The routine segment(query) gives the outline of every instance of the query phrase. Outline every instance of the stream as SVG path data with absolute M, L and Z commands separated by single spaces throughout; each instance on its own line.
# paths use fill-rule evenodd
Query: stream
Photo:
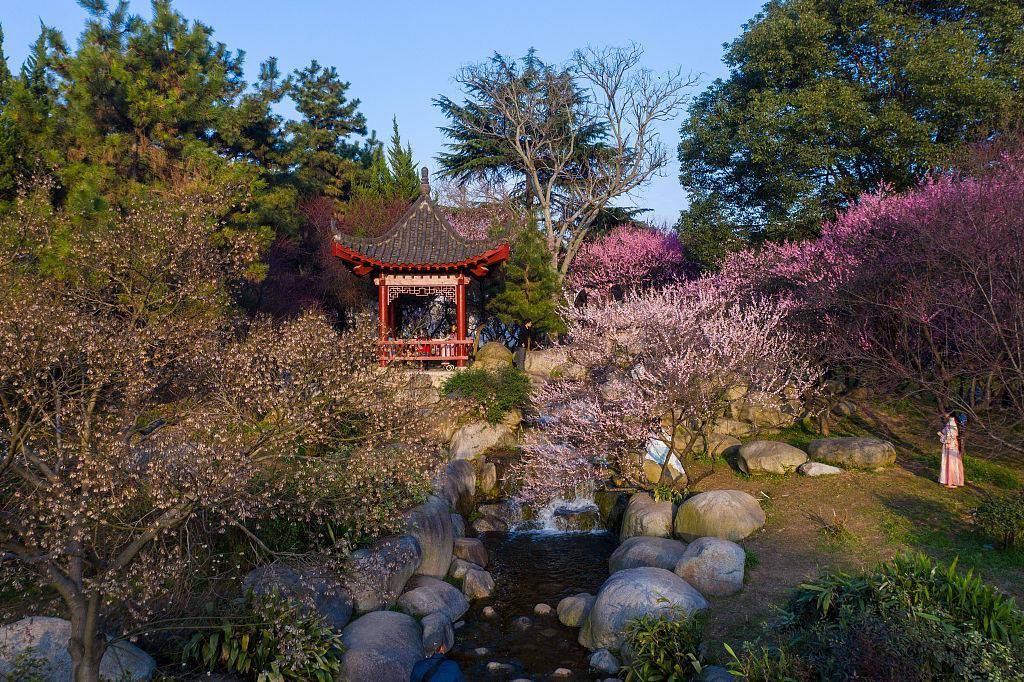
M 456 644 L 450 654 L 459 664 L 468 680 L 593 680 L 588 663 L 589 652 L 577 643 L 577 629 L 562 626 L 554 610 L 561 599 L 581 592 L 595 594 L 608 575 L 608 558 L 618 544 L 616 536 L 603 530 L 564 531 L 565 524 L 557 509 L 542 520 L 521 524 L 518 528 L 535 528 L 504 533 L 486 533 L 480 536 L 490 555 L 489 569 L 497 585 L 492 597 L 474 602 L 465 618 L 465 625 L 456 631 Z M 533 608 L 541 602 L 552 607 L 549 615 L 537 615 Z M 571 670 L 570 676 L 553 677 L 552 673 L 559 668 Z M 482 613 L 488 606 L 496 612 L 490 619 Z M 529 618 L 529 626 L 517 621 L 523 617 Z

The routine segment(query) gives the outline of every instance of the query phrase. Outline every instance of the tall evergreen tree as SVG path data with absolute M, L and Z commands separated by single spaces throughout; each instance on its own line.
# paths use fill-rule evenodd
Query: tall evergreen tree
M 2 25 L 0 25 L 0 107 L 4 106 L 9 100 L 13 83 L 13 77 L 8 65 L 5 53 L 3 48 L 4 36 Z
M 420 194 L 420 180 L 414 163 L 411 145 L 407 144 L 403 147 L 397 123 L 397 117 L 393 117 L 393 134 L 387 152 L 387 159 L 390 173 L 396 195 L 402 198 L 411 200 Z
M 360 167 L 357 161 L 372 154 L 370 150 L 351 141 L 352 135 L 365 135 L 367 131 L 365 117 L 358 111 L 359 99 L 349 100 L 346 94 L 351 84 L 340 79 L 335 67 L 324 67 L 314 60 L 306 68 L 295 71 L 290 94 L 301 117 L 298 121 L 290 122 L 287 126 L 293 150 L 292 162 L 298 166 L 297 176 L 301 189 L 306 192 L 324 194 L 335 199 L 344 199 L 351 193 L 354 176 Z
M 551 335 L 564 331 L 565 327 L 558 313 L 555 299 L 561 289 L 558 275 L 551 263 L 550 255 L 544 238 L 536 226 L 529 226 L 518 233 L 512 246 L 511 255 L 504 268 L 502 279 L 496 283 L 497 290 L 487 305 L 488 312 L 495 315 L 505 324 L 516 328 L 518 340 L 529 346 Z
M 717 80 L 692 103 L 679 148 L 681 181 L 692 201 L 681 222 L 683 240 L 712 260 L 719 257 L 723 234 L 749 241 L 794 239 L 815 235 L 820 225 L 862 193 L 885 183 L 899 189 L 907 188 L 932 169 L 945 166 L 952 150 L 969 140 L 996 135 L 1024 106 L 1024 8 L 1018 0 L 938 0 L 929 2 L 858 0 L 770 0 L 725 51 L 729 77 Z

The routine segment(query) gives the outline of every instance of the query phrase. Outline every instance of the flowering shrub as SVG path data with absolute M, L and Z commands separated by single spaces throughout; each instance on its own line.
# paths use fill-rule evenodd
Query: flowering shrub
M 100 633 L 114 615 L 125 625 L 143 623 L 168 590 L 203 571 L 201 559 L 214 534 L 232 528 L 259 542 L 259 519 L 287 514 L 313 528 L 336 523 L 342 533 L 325 532 L 325 551 L 336 550 L 334 539 L 371 537 L 391 528 L 398 511 L 424 489 L 440 459 L 424 437 L 411 405 L 397 394 L 402 378 L 373 366 L 373 335 L 367 324 L 340 336 L 321 314 L 309 313 L 285 324 L 237 319 L 231 313 L 232 282 L 240 279 L 254 256 L 245 243 L 234 244 L 218 229 L 219 198 L 190 190 L 153 195 L 110 222 L 76 226 L 74 216 L 52 211 L 26 195 L 0 227 L 0 277 L 0 430 L 7 440 L 0 461 L 0 547 L 20 561 L 2 563 L 3 577 L 16 587 L 30 582 L 50 586 L 63 602 L 71 621 L 71 655 L 76 679 L 95 680 L 106 642 Z
M 570 360 L 584 369 L 580 378 L 557 379 L 538 388 L 535 398 L 542 428 L 526 446 L 521 468 L 523 496 L 536 501 L 574 493 L 579 487 L 592 487 L 611 472 L 635 485 L 649 487 L 642 466 L 649 440 L 662 440 L 668 448 L 666 464 L 676 455 L 681 460 L 707 447 L 707 437 L 738 385 L 746 387 L 750 403 L 801 398 L 812 390 L 821 373 L 808 361 L 798 337 L 786 328 L 784 309 L 769 300 L 756 300 L 742 306 L 704 280 L 686 285 L 629 294 L 623 301 L 604 301 L 567 312 L 571 343 L 567 348 Z M 680 444 L 677 434 L 687 434 Z
M 849 365 L 881 389 L 906 389 L 929 394 L 942 408 L 966 413 L 970 424 L 1002 447 L 1024 453 L 1024 446 L 1012 433 L 1024 424 L 1024 364 L 1014 359 L 1024 357 L 1024 234 L 1024 150 L 1003 155 L 977 177 L 946 175 L 932 177 L 913 190 L 896 196 L 884 190 L 861 197 L 859 203 L 825 226 L 820 240 L 763 247 L 760 251 L 736 253 L 726 260 L 716 285 L 742 296 L 770 296 L 789 308 L 791 319 L 803 323 L 804 332 L 832 362 Z
M 625 292 L 637 287 L 658 287 L 680 279 L 695 271 L 685 257 L 677 236 L 673 233 L 665 233 L 649 228 L 625 223 L 614 228 L 607 234 L 583 245 L 576 256 L 566 280 L 567 289 L 573 296 L 581 291 L 590 292 L 605 298 L 614 291 Z

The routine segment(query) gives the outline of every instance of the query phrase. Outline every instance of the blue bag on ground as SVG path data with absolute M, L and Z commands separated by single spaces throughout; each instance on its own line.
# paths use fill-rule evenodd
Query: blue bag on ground
M 465 678 L 457 664 L 453 661 L 446 659 L 443 655 L 438 653 L 427 659 L 422 660 L 414 666 L 411 677 L 411 682 L 465 682 Z

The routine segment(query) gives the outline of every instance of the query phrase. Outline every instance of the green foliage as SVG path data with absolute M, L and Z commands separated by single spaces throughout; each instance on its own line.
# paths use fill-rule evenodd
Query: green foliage
M 442 386 L 442 392 L 447 395 L 455 395 L 474 400 L 484 411 L 485 418 L 492 423 L 497 423 L 509 412 L 514 409 L 523 409 L 529 401 L 530 393 L 530 383 L 526 373 L 511 365 L 495 371 L 482 368 L 471 368 L 457 372 L 448 378 Z
M 677 682 L 698 679 L 702 667 L 700 650 L 705 623 L 703 616 L 698 614 L 688 618 L 686 613 L 671 611 L 667 613 L 649 614 L 627 622 L 625 635 L 627 646 L 632 656 L 627 668 L 626 682 Z
M 686 492 L 671 485 L 656 484 L 653 488 L 651 492 L 653 499 L 659 502 L 668 501 L 674 504 L 678 504 L 682 502 Z
M 410 201 L 420 194 L 420 182 L 413 159 L 413 153 L 410 145 L 402 145 L 396 117 L 393 121 L 393 135 L 386 151 L 379 145 L 374 146 L 370 159 L 370 163 L 365 183 L 356 189 L 356 194 L 363 199 L 371 198 L 383 201 Z
M 510 257 L 503 270 L 503 276 L 498 285 L 498 291 L 487 304 L 487 311 L 495 315 L 504 323 L 519 328 L 520 338 L 528 342 L 541 340 L 549 335 L 564 332 L 565 325 L 558 313 L 556 298 L 560 291 L 559 277 L 551 261 L 551 255 L 540 232 L 532 227 L 519 232 L 513 244 Z
M 1024 632 L 1024 618 L 1012 600 L 981 581 L 970 572 L 958 572 L 955 562 L 945 568 L 920 555 L 907 555 L 858 575 L 831 573 L 795 589 L 783 616 L 784 629 L 790 637 L 780 648 L 770 648 L 748 643 L 739 654 L 726 645 L 730 670 L 751 680 L 883 679 L 947 680 L 1021 680 L 1020 667 L 1024 662 L 1018 651 Z
M 14 656 L 9 662 L 10 666 L 6 672 L 0 672 L 0 682 L 47 682 L 49 676 L 45 674 L 49 662 L 36 656 L 37 652 L 34 648 L 29 648 Z
M 330 682 L 338 674 L 343 647 L 340 635 L 324 624 L 320 617 L 295 603 L 277 596 L 258 598 L 249 593 L 246 598 L 242 614 L 235 618 L 222 618 L 207 629 L 197 631 L 184 648 L 182 656 L 183 663 L 196 662 L 209 671 L 221 671 L 254 677 L 259 682 L 282 682 L 289 680 L 308 682 Z
M 1024 541 L 1024 490 L 1007 494 L 989 494 L 974 511 L 975 520 L 980 529 L 990 536 L 994 538 L 1001 547 L 1008 548 L 1013 547 Z
M 909 187 L 931 169 L 945 166 L 961 144 L 1002 130 L 1021 108 L 1024 42 L 1024 8 L 1014 0 L 963 0 L 926 3 L 825 0 L 770 0 L 726 49 L 724 60 L 730 76 L 715 81 L 691 105 L 679 149 L 682 183 L 692 200 L 680 223 L 682 239 L 704 263 L 715 263 L 730 246 L 729 234 L 747 241 L 797 239 L 815 235 L 821 223 L 865 191 L 886 183 L 897 189 Z

